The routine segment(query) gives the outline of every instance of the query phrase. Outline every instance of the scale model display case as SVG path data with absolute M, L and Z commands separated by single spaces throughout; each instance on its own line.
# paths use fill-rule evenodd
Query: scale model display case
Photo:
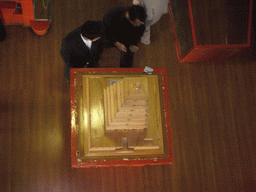
M 252 14 L 253 0 L 244 0 L 242 1 L 234 0 L 170 0 L 169 6 L 169 10 L 172 22 L 175 40 L 176 49 L 179 62 L 192 62 L 215 61 L 224 61 L 250 47 L 251 40 Z
M 168 95 L 166 70 L 163 68 L 156 68 L 152 74 L 144 73 L 142 68 L 123 69 L 121 68 L 103 68 L 91 69 L 84 68 L 80 69 L 71 69 L 71 82 L 70 86 L 71 94 L 71 160 L 72 168 L 106 167 L 109 166 L 136 166 L 153 165 L 170 164 L 173 162 Z

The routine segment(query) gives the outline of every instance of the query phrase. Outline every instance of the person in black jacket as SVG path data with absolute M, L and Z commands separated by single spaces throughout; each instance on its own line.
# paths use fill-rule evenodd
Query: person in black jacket
M 144 22 L 145 22 L 147 16 L 145 10 L 142 6 L 138 5 L 133 5 L 129 7 L 119 7 L 109 10 L 103 18 L 103 21 L 105 29 L 105 37 L 109 41 L 111 46 L 115 46 L 121 53 L 120 63 L 120 67 L 128 68 L 132 67 L 134 57 L 134 53 L 138 51 L 138 44 L 145 30 Z
M 64 61 L 65 61 L 66 65 L 64 69 L 64 74 L 69 82 L 70 80 L 70 68 L 85 68 L 83 67 L 91 68 L 95 68 L 100 67 L 99 60 L 100 60 L 100 56 L 103 51 L 104 41 L 104 27 L 102 21 L 98 21 L 88 20 L 84 24 L 68 34 L 63 40 L 62 42 L 60 54 Z

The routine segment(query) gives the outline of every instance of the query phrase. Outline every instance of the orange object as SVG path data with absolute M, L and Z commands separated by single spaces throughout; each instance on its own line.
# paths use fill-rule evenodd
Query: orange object
M 30 25 L 30 21 L 35 19 L 34 13 L 33 0 L 16 0 L 17 3 L 20 3 L 22 8 L 23 22 L 24 25 L 28 26 Z
M 12 1 L 0 1 L 0 11 L 2 16 L 3 22 L 3 24 L 22 24 L 23 22 L 22 12 L 16 8 L 16 3 Z
M 17 0 L 15 1 L 0 1 L 0 12 L 2 17 L 3 23 L 4 24 L 18 24 L 26 26 L 30 26 L 37 35 L 44 35 L 47 31 L 49 27 L 51 21 L 47 20 L 35 20 L 34 9 L 33 0 Z M 17 8 L 17 3 L 21 3 L 21 8 Z
M 50 25 L 50 21 L 48 20 L 43 21 L 41 20 L 33 20 L 29 22 L 31 23 L 30 24 L 33 31 L 38 35 L 42 35 L 46 34 L 48 29 Z

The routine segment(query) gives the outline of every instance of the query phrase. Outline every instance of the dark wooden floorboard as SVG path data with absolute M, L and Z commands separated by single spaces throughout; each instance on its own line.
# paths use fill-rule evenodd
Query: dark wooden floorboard
M 171 24 L 169 15 L 164 15 L 160 21 L 151 28 L 151 45 L 139 44 L 140 50 L 135 57 L 134 67 L 166 67 L 168 75 L 168 87 L 171 119 L 174 161 L 172 165 L 138 167 L 123 167 L 76 169 L 71 169 L 70 150 L 70 105 L 69 86 L 63 74 L 64 63 L 59 54 L 62 39 L 67 34 L 88 19 L 101 19 L 108 9 L 113 7 L 130 5 L 131 1 L 119 1 L 115 0 L 105 1 L 86 1 L 76 0 L 72 1 L 56 0 L 52 3 L 53 11 L 53 19 L 48 33 L 41 37 L 34 34 L 31 29 L 18 26 L 6 26 L 7 37 L 0 45 L 0 116 L 1 120 L 0 135 L 1 150 L 0 161 L 0 191 L 104 191 L 108 192 L 121 191 L 208 191 L 254 191 L 256 186 L 256 167 L 255 163 L 256 155 L 256 61 L 252 57 L 250 49 L 225 62 L 179 63 L 177 58 Z M 102 67 L 118 67 L 119 59 L 119 53 L 115 48 L 105 50 L 100 61 Z

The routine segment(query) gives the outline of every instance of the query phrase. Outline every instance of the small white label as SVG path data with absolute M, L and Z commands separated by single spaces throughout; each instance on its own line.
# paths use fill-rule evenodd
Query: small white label
M 146 66 L 144 70 L 145 73 L 152 74 L 153 73 L 153 69 L 147 66 Z

